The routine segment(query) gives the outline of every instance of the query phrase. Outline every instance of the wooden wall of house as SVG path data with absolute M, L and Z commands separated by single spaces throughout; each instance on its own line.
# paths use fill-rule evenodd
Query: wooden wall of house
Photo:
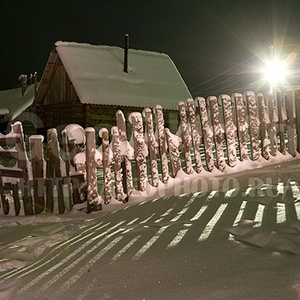
M 62 65 L 60 61 L 56 67 L 56 70 L 48 91 L 43 103 L 45 105 L 50 105 L 59 103 L 64 102 L 69 102 L 78 99 L 78 97 L 74 88 L 67 74 L 63 65 Z

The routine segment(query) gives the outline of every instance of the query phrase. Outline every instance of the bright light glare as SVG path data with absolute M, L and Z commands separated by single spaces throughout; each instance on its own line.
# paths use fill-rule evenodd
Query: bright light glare
M 275 60 L 267 62 L 264 71 L 265 75 L 265 79 L 272 85 L 274 85 L 284 80 L 287 72 L 287 68 L 285 63 L 278 60 Z

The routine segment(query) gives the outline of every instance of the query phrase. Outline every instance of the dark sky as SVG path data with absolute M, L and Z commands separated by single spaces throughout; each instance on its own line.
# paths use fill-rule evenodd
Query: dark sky
M 149 50 L 166 53 L 172 58 L 194 96 L 205 96 L 255 88 L 262 75 L 256 73 L 263 60 L 269 55 L 269 46 L 273 44 L 276 54 L 281 51 L 285 54 L 292 52 L 297 54 L 300 43 L 300 0 L 284 0 L 278 1 L 266 0 L 159 0 L 87 0 L 83 1 L 73 0 L 0 0 L 0 38 L 1 44 L 0 53 L 1 65 L 0 90 L 13 88 L 18 85 L 18 75 L 29 74 L 35 71 L 41 76 L 54 42 L 58 40 L 80 42 L 102 45 L 114 45 L 123 46 L 123 37 L 126 32 L 130 34 L 130 48 Z M 298 69 L 296 62 L 293 68 Z

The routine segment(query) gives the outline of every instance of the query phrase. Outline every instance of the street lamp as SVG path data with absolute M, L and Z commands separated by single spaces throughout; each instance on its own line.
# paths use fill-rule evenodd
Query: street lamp
M 270 92 L 272 92 L 275 86 L 279 83 L 284 81 L 287 74 L 287 64 L 279 60 L 274 59 L 274 60 L 267 61 L 265 65 L 264 72 L 265 79 L 270 85 Z

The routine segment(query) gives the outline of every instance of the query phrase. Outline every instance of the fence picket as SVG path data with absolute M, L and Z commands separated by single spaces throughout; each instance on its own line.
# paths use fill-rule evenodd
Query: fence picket
M 206 106 L 206 102 L 204 98 L 200 97 L 199 96 L 196 100 L 199 108 L 201 124 L 202 126 L 202 133 L 204 145 L 206 164 L 208 171 L 212 171 L 214 168 L 214 163 L 212 147 L 213 139 L 213 133 L 210 127 L 209 122 Z
M 163 110 L 161 106 L 160 105 L 156 105 L 154 109 L 154 111 L 156 118 L 156 134 L 158 142 L 160 156 L 161 162 L 161 166 L 162 182 L 166 184 L 169 179 L 169 171 L 167 155 L 166 142 L 165 132 L 164 123 Z
M 235 105 L 237 118 L 237 132 L 239 143 L 239 152 L 241 161 L 247 160 L 249 158 L 248 156 L 247 141 L 248 125 L 246 121 L 245 111 L 245 107 L 243 97 L 241 94 L 235 93 L 233 97 L 235 101 Z
M 158 165 L 157 164 L 156 156 L 158 145 L 155 138 L 153 123 L 153 118 L 152 113 L 150 108 L 145 108 L 143 112 L 143 115 L 145 119 L 145 138 L 148 145 L 149 156 L 150 162 L 151 174 L 152 186 L 157 187 L 159 183 Z
M 175 177 L 180 169 L 181 169 L 181 165 L 179 148 L 179 144 L 178 139 L 179 141 L 180 137 L 173 135 L 168 128 L 165 128 L 166 140 L 167 140 L 169 152 L 171 169 L 172 173 L 172 176 Z M 177 144 L 176 142 L 177 140 Z
M 234 167 L 236 165 L 237 159 L 235 143 L 235 135 L 236 129 L 233 121 L 232 112 L 232 107 L 231 100 L 230 96 L 226 95 L 222 95 L 221 94 L 220 99 L 223 105 L 223 113 L 224 121 L 225 133 L 227 149 L 228 157 L 228 164 L 230 167 Z
M 284 125 L 286 118 L 283 105 L 282 96 L 281 91 L 278 89 L 277 88 L 275 92 L 276 94 L 277 107 L 278 119 L 278 126 L 279 144 L 279 150 L 282 154 L 286 154 L 286 150 L 284 132 Z
M 184 155 L 185 167 L 185 172 L 188 174 L 192 174 L 193 170 L 191 156 L 190 150 L 191 146 L 191 139 L 188 127 L 187 116 L 185 104 L 184 102 L 179 102 L 178 105 L 179 114 L 180 120 L 180 124 L 182 143 Z
M 197 130 L 197 126 L 194 101 L 193 99 L 188 99 L 187 102 L 190 124 L 191 136 L 192 144 L 194 152 L 195 162 L 196 168 L 196 172 L 199 173 L 202 171 L 202 163 L 201 159 L 200 150 L 201 137 Z
M 20 187 L 22 190 L 24 211 L 26 215 L 32 215 L 33 213 L 33 200 L 30 191 L 29 173 L 30 163 L 27 156 L 26 152 L 26 148 L 24 140 L 24 135 L 22 126 L 20 122 L 17 122 L 12 125 L 12 131 L 17 134 L 18 134 L 20 138 L 18 140 L 16 144 L 16 149 L 18 153 L 18 168 L 19 168 L 24 171 L 23 172 L 23 177 L 20 183 Z
M 269 158 L 269 148 L 268 143 L 269 145 L 267 128 L 270 124 L 270 122 L 266 109 L 265 100 L 263 94 L 259 93 L 257 96 L 258 105 L 258 109 L 260 122 L 260 126 L 261 146 L 261 151 L 262 157 L 266 159 L 267 161 Z
M 226 167 L 223 145 L 223 132 L 224 132 L 220 122 L 219 113 L 218 102 L 217 97 L 213 96 L 208 98 L 209 104 L 210 104 L 210 108 L 212 120 L 213 130 L 214 140 L 216 148 L 216 160 L 217 166 L 220 171 L 224 171 Z
M 140 191 L 144 191 L 146 189 L 147 181 L 148 183 L 147 176 L 146 157 L 148 153 L 148 151 L 147 146 L 144 139 L 143 125 L 142 116 L 140 113 L 131 113 L 129 117 L 129 119 L 132 125 L 133 129 L 133 133 L 132 133 L 134 149 L 137 168 L 137 172 L 138 188 Z
M 85 129 L 86 139 L 86 171 L 87 193 L 87 211 L 90 212 L 93 210 L 98 210 L 102 209 L 102 198 L 98 195 L 97 180 L 97 172 L 96 153 L 95 132 L 94 128 L 89 127 Z
M 259 137 L 259 127 L 260 123 L 259 119 L 257 115 L 257 106 L 255 94 L 252 92 L 246 92 L 245 96 L 248 107 L 249 122 L 250 140 L 251 141 L 250 145 L 252 157 L 252 160 L 255 161 L 259 160 L 260 156 Z
M 34 135 L 29 138 L 30 146 L 30 153 L 32 168 L 33 181 L 34 195 L 34 213 L 39 214 L 45 210 L 44 195 L 44 172 L 43 149 L 43 136 L 38 136 Z
M 287 116 L 287 124 L 288 144 L 288 151 L 293 157 L 296 156 L 295 136 L 294 125 L 294 111 L 293 98 L 292 89 L 288 89 L 287 91 L 286 89 L 285 101 Z
M 111 131 L 112 133 L 112 142 L 111 140 L 113 155 L 114 166 L 115 182 L 115 191 L 116 199 L 119 201 L 124 201 L 124 199 L 128 196 L 124 193 L 123 182 L 122 161 L 120 145 L 120 137 L 118 129 L 118 127 L 114 126 L 113 126 Z
M 132 154 L 130 153 L 134 151 L 133 150 L 129 144 L 127 137 L 126 130 L 126 123 L 124 115 L 122 111 L 118 110 L 116 113 L 116 123 L 118 128 L 120 141 L 121 145 L 121 152 L 122 162 L 121 162 L 123 174 L 122 173 L 123 185 L 124 193 L 127 194 L 127 198 L 130 195 L 133 189 L 133 185 L 132 166 L 130 159 L 133 158 L 133 152 Z
M 105 205 L 110 203 L 112 198 L 111 183 L 111 171 L 110 167 L 111 161 L 110 157 L 109 138 L 108 130 L 106 128 L 102 128 L 99 133 L 99 135 L 102 139 L 102 163 L 103 167 L 104 185 L 104 201 Z M 93 187 L 94 191 L 93 193 L 99 197 L 98 195 L 98 191 Z
M 294 101 L 295 105 L 296 121 L 296 126 L 297 144 L 297 150 L 299 154 L 300 152 L 300 87 L 296 87 L 294 90 Z
M 270 153 L 272 156 L 276 156 L 278 150 L 277 143 L 277 133 L 276 124 L 278 120 L 278 119 L 277 115 L 275 111 L 275 107 L 272 93 L 267 93 L 268 108 L 270 121 Z

